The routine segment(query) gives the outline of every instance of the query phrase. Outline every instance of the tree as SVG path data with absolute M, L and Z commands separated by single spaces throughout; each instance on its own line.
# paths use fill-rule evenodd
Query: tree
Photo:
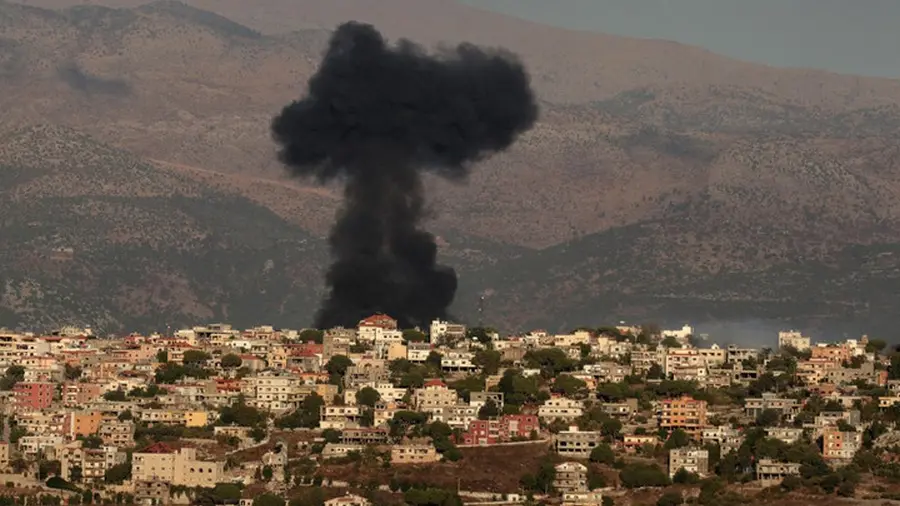
M 587 393 L 587 386 L 584 381 L 568 374 L 563 374 L 556 377 L 551 387 L 551 391 L 555 393 L 559 393 L 567 397 L 584 397 Z
M 264 493 L 254 498 L 253 502 L 254 506 L 285 506 L 285 500 L 279 496 L 269 493 Z
M 679 468 L 676 472 L 673 477 L 673 483 L 680 484 L 694 484 L 699 482 L 700 478 L 697 474 L 690 472 L 683 468 Z
M 473 327 L 466 330 L 466 336 L 469 341 L 477 341 L 483 345 L 487 345 L 491 343 L 493 339 L 493 336 L 496 332 L 492 329 L 484 327 Z
M 70 478 L 72 482 L 80 482 L 82 478 L 82 468 L 79 466 L 73 466 L 70 471 Z
M 239 501 L 241 497 L 241 486 L 234 483 L 217 483 L 213 489 L 212 494 L 217 503 L 221 503 Z
M 606 464 L 611 466 L 615 461 L 615 453 L 609 445 L 605 443 L 599 443 L 591 452 L 589 458 L 591 462 Z
M 634 463 L 625 466 L 621 469 L 619 474 L 620 482 L 627 488 L 656 487 L 662 487 L 668 485 L 669 481 L 668 477 L 657 464 L 653 464 Z
M 65 376 L 66 380 L 73 381 L 78 380 L 81 376 L 83 371 L 81 367 L 77 366 L 73 366 L 67 363 L 65 366 Z
M 235 369 L 241 367 L 242 363 L 242 359 L 237 354 L 230 353 L 223 356 L 221 360 L 221 367 L 228 369 Z
M 680 506 L 683 502 L 683 495 L 679 492 L 667 492 L 661 496 L 657 502 L 657 506 Z
M 185 366 L 203 366 L 212 357 L 209 353 L 199 350 L 188 350 L 184 352 L 182 361 Z
M 678 339 L 672 336 L 666 336 L 660 343 L 660 345 L 666 348 L 680 348 L 681 344 Z
M 664 445 L 664 449 L 668 451 L 669 450 L 685 447 L 690 444 L 690 438 L 684 430 L 679 428 L 672 431 Z
M 355 396 L 357 404 L 365 406 L 374 407 L 377 402 L 382 398 L 379 392 L 373 388 L 369 387 L 365 387 L 356 392 Z
M 276 420 L 275 425 L 279 428 L 318 428 L 320 415 L 321 407 L 325 405 L 324 399 L 314 392 L 305 397 L 297 410 Z
M 884 350 L 887 345 L 886 341 L 881 339 L 871 339 L 866 345 L 865 349 L 867 353 L 876 353 L 880 354 Z
M 120 413 L 119 413 L 118 417 L 117 417 L 119 421 L 128 421 L 133 419 L 133 415 L 131 411 L 130 410 L 126 410 Z
M 543 348 L 526 352 L 524 359 L 528 367 L 535 368 L 539 368 L 543 377 L 548 378 L 553 378 L 557 376 L 562 372 L 571 371 L 576 367 L 577 363 L 569 358 L 563 350 L 559 348 Z
M 438 352 L 432 350 L 426 358 L 426 364 L 430 365 L 439 369 L 441 368 L 443 355 Z
M 402 333 L 403 340 L 407 342 L 424 342 L 428 340 L 428 336 L 423 332 L 417 329 L 404 329 Z
M 601 422 L 601 433 L 609 439 L 613 439 L 617 438 L 620 434 L 621 430 L 623 426 L 622 422 L 614 418 L 609 417 Z
M 481 407 L 478 412 L 478 418 L 481 420 L 486 420 L 494 418 L 500 415 L 500 411 L 496 403 L 492 399 L 488 399 Z
M 164 364 L 168 362 L 168 354 L 167 350 L 159 350 L 156 355 L 156 358 L 157 362 Z
M 0 390 L 6 390 L 4 391 L 12 390 L 15 384 L 24 380 L 25 369 L 21 366 L 14 365 L 7 368 L 4 375 L 0 380 Z
M 766 409 L 759 413 L 756 419 L 756 425 L 762 427 L 771 427 L 775 426 L 780 422 L 782 414 L 778 410 L 772 409 Z
M 483 373 L 487 375 L 494 375 L 499 371 L 502 359 L 501 353 L 495 350 L 484 349 L 476 351 L 472 361 L 472 363 L 481 368 Z
M 647 372 L 647 379 L 665 379 L 665 374 L 662 368 L 657 362 L 653 362 Z
M 346 373 L 346 372 L 353 364 L 351 359 L 344 355 L 335 355 L 325 364 L 325 370 L 333 377 L 337 376 L 342 378 Z
M 603 474 L 599 472 L 593 467 L 589 467 L 587 475 L 587 485 L 589 490 L 594 490 L 605 487 L 607 486 L 605 478 Z
M 324 331 L 317 329 L 304 329 L 299 333 L 298 338 L 301 342 L 312 342 L 320 344 L 324 342 Z
M 82 444 L 84 448 L 93 449 L 100 449 L 103 445 L 103 440 L 98 435 L 94 434 L 90 434 L 82 439 Z
M 119 484 L 131 478 L 132 470 L 132 466 L 130 462 L 123 463 L 112 466 L 104 473 L 104 480 L 106 483 Z
M 103 397 L 105 400 L 113 402 L 113 401 L 118 402 L 126 401 L 127 399 L 126 393 L 122 390 L 117 389 L 103 393 Z

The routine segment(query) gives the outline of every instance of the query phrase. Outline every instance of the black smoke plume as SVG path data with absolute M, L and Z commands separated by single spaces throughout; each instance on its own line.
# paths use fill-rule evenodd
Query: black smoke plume
M 436 264 L 437 247 L 433 235 L 419 229 L 424 203 L 421 171 L 428 170 L 450 179 L 461 180 L 468 174 L 470 164 L 491 153 L 504 150 L 535 122 L 538 112 L 527 71 L 512 54 L 466 44 L 431 55 L 410 41 L 402 40 L 392 47 L 373 26 L 352 22 L 337 27 L 318 72 L 310 79 L 306 97 L 287 106 L 272 123 L 273 136 L 280 147 L 280 158 L 294 176 L 315 178 L 322 183 L 337 179 L 345 183 L 345 202 L 329 238 L 334 260 L 325 278 L 330 292 L 317 315 L 316 327 L 353 326 L 361 319 L 379 311 L 395 317 L 402 326 L 425 325 L 433 318 L 445 318 L 458 286 L 455 270 Z

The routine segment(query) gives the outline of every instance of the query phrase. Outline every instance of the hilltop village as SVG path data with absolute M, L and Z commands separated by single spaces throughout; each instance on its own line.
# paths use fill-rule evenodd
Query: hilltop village
M 427 329 L 400 329 L 390 316 L 378 314 L 360 321 L 357 328 L 281 330 L 265 326 L 240 331 L 224 324 L 200 326 L 166 335 L 133 335 L 117 339 L 94 339 L 89 329 L 63 329 L 49 336 L 0 330 L 0 398 L 3 420 L 0 448 L 0 504 L 238 504 L 242 506 L 317 506 L 507 504 L 621 505 L 740 504 L 759 497 L 773 501 L 799 493 L 804 497 L 889 499 L 900 498 L 900 358 L 880 340 L 863 337 L 836 343 L 817 343 L 795 331 L 780 332 L 768 348 L 724 347 L 695 336 L 692 327 L 666 331 L 654 325 L 586 328 L 555 335 L 540 331 L 506 337 L 493 329 L 436 321 Z

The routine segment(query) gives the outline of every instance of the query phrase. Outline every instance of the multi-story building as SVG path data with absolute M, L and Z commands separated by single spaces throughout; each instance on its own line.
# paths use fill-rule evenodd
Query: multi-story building
M 480 409 L 483 406 L 490 400 L 499 410 L 502 410 L 504 403 L 504 395 L 502 392 L 483 391 L 479 392 L 471 392 L 469 404 Z
M 433 345 L 429 343 L 414 343 L 412 342 L 407 344 L 407 360 L 416 363 L 424 363 L 433 350 Z
M 135 482 L 144 481 L 160 481 L 180 486 L 213 488 L 215 484 L 223 481 L 224 473 L 224 463 L 197 460 L 196 449 L 192 448 L 183 448 L 176 450 L 162 443 L 157 443 L 151 446 L 133 454 L 132 467 L 132 478 Z
M 695 370 L 699 368 L 706 368 L 706 363 L 705 358 L 700 354 L 699 350 L 691 348 L 687 349 L 681 348 L 670 348 L 666 350 L 666 354 L 664 359 L 663 370 L 667 376 L 673 374 L 680 369 L 688 369 Z
M 630 417 L 637 412 L 639 406 L 638 399 L 631 398 L 633 399 L 626 399 L 625 402 L 617 403 L 601 403 L 600 406 L 601 411 L 607 415 L 619 418 L 626 418 Z
M 722 348 L 715 344 L 712 344 L 710 348 L 698 348 L 697 350 L 699 354 L 703 359 L 707 367 L 719 367 L 727 362 L 727 350 Z
M 10 470 L 10 443 L 4 442 L 0 442 L 0 473 L 8 473 Z
M 568 430 L 560 431 L 554 438 L 554 443 L 557 453 L 562 456 L 568 458 L 580 458 L 585 459 L 589 457 L 591 453 L 603 440 L 603 436 L 601 432 L 597 431 L 580 431 L 578 427 L 572 426 Z
M 776 394 L 766 392 L 759 398 L 749 398 L 745 399 L 745 411 L 746 415 L 754 418 L 758 416 L 765 410 L 773 410 L 777 411 L 784 417 L 789 420 L 793 420 L 794 416 L 799 413 L 802 408 L 801 403 L 794 399 L 780 397 Z
M 450 351 L 443 354 L 441 360 L 441 370 L 448 372 L 473 372 L 479 368 L 471 362 L 474 357 L 474 353 L 459 351 Z
M 811 341 L 809 337 L 805 337 L 798 331 L 791 330 L 789 331 L 780 331 L 778 335 L 778 344 L 779 348 L 791 347 L 799 351 L 805 351 L 810 349 Z
M 539 408 L 538 413 L 538 417 L 543 420 L 552 421 L 559 420 L 568 421 L 572 421 L 583 415 L 584 406 L 582 401 L 571 399 L 564 397 L 552 397 L 544 402 Z
M 391 447 L 391 464 L 417 464 L 437 462 L 440 458 L 434 446 L 429 444 L 409 444 L 405 445 L 395 445 Z
M 783 479 L 789 476 L 799 476 L 801 464 L 795 463 L 781 462 L 769 459 L 760 459 L 756 465 L 756 478 L 763 487 L 767 487 L 777 485 L 781 483 Z
M 64 446 L 56 455 L 61 464 L 61 475 L 64 480 L 72 480 L 72 470 L 77 467 L 81 469 L 82 480 L 99 481 L 103 480 L 107 470 L 116 465 L 126 462 L 126 454 L 118 452 L 118 447 L 110 446 L 104 446 L 96 449 L 84 448 L 81 441 L 75 441 Z
M 415 390 L 413 397 L 413 401 L 416 408 L 420 411 L 428 413 L 435 413 L 443 410 L 443 408 L 457 405 L 459 401 L 458 393 L 454 390 L 447 387 L 445 383 L 439 380 L 431 380 L 425 383 L 423 387 Z
M 469 404 L 464 404 L 460 403 L 453 406 L 446 406 L 437 411 L 432 411 L 432 420 L 447 423 L 451 428 L 465 430 L 469 427 L 470 423 L 478 418 L 478 413 L 479 409 Z
M 467 445 L 489 445 L 512 440 L 529 438 L 533 432 L 539 428 L 539 420 L 537 416 L 533 415 L 513 414 L 515 415 L 502 415 L 499 420 L 473 420 L 469 425 L 468 429 L 463 435 L 463 443 Z
M 671 479 L 681 469 L 702 476 L 708 474 L 709 455 L 707 449 L 687 448 L 670 449 L 669 456 L 669 475 Z
M 592 376 L 597 381 L 603 383 L 619 383 L 624 381 L 626 377 L 630 375 L 632 371 L 632 366 L 628 365 L 622 365 L 615 362 L 603 362 L 595 364 L 590 364 L 583 366 L 584 372 Z
M 35 411 L 49 408 L 52 404 L 56 387 L 54 383 L 46 382 L 19 382 L 13 387 L 16 409 L 20 411 Z
M 669 431 L 677 429 L 681 429 L 695 437 L 699 437 L 701 430 L 707 426 L 707 401 L 697 400 L 689 396 L 685 396 L 675 399 L 668 399 L 661 401 L 659 405 L 658 420 L 659 427 Z
M 135 503 L 148 506 L 160 506 L 170 504 L 169 498 L 170 494 L 169 484 L 165 482 L 157 480 L 158 481 L 138 481 L 134 483 L 135 491 Z
M 103 416 L 101 411 L 81 411 L 79 412 L 71 412 L 67 413 L 66 433 L 69 437 L 86 436 L 98 433 Z
M 772 428 L 766 428 L 765 430 L 767 438 L 776 439 L 785 443 L 786 444 L 791 444 L 800 440 L 803 435 L 803 428 L 785 427 L 774 427 Z
M 826 429 L 823 434 L 823 456 L 825 459 L 838 460 L 848 460 L 852 459 L 862 446 L 862 433 L 857 431 L 849 432 L 845 432 L 835 429 Z
M 632 351 L 631 356 L 631 362 L 633 370 L 635 374 L 641 374 L 645 373 L 655 364 L 662 366 L 664 350 L 653 350 L 637 349 Z
M 461 340 L 465 338 L 467 330 L 465 325 L 452 323 L 447 321 L 435 320 L 430 323 L 429 342 L 434 343 L 444 340 Z
M 729 426 L 717 426 L 715 427 L 706 428 L 701 431 L 701 436 L 703 444 L 715 444 L 719 446 L 723 455 L 739 448 L 743 442 L 744 438 L 740 431 Z
M 559 464 L 555 467 L 556 475 L 554 482 L 554 488 L 562 492 L 584 492 L 588 490 L 587 485 L 587 468 L 582 464 L 575 462 L 567 462 Z
M 129 446 L 133 443 L 135 430 L 135 424 L 131 421 L 120 421 L 116 419 L 104 419 L 100 424 L 98 434 L 105 444 L 118 447 L 124 448 Z
M 64 406 L 69 407 L 80 407 L 91 402 L 93 402 L 100 398 L 103 392 L 101 385 L 94 383 L 88 383 L 75 382 L 63 384 L 62 397 Z
M 811 356 L 812 359 L 825 359 L 840 364 L 850 359 L 851 354 L 849 348 L 842 346 L 826 345 L 820 344 L 810 348 Z
M 758 360 L 760 353 L 758 349 L 752 348 L 744 348 L 733 345 L 729 345 L 727 348 L 727 362 L 732 364 L 741 363 L 748 360 Z
M 320 421 L 319 426 L 323 429 L 331 429 L 342 430 L 346 428 L 350 428 L 357 427 L 362 414 L 359 406 L 330 406 L 326 405 L 321 407 L 320 412 Z
M 302 401 L 303 395 L 300 378 L 293 374 L 265 371 L 257 375 L 245 378 L 243 392 L 247 399 L 249 404 L 255 407 L 275 413 L 283 413 L 297 409 Z
M 380 336 L 382 336 L 386 333 L 399 333 L 397 321 L 389 316 L 382 314 L 376 314 L 361 320 L 358 324 L 358 338 L 363 341 L 374 342 Z

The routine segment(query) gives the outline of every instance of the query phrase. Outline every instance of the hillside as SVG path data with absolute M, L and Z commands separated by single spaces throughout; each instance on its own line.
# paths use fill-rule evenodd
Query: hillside
M 539 325 L 554 328 L 603 317 L 713 319 L 732 316 L 773 317 L 794 314 L 809 320 L 869 318 L 896 285 L 886 255 L 900 239 L 896 134 L 900 133 L 900 82 L 807 71 L 782 70 L 730 60 L 689 46 L 558 30 L 435 0 L 384 0 L 376 10 L 363 1 L 303 2 L 293 11 L 282 0 L 265 0 L 251 15 L 244 2 L 215 1 L 216 14 L 198 9 L 200 0 L 191 5 L 166 0 L 126 10 L 87 5 L 56 11 L 0 1 L 0 104 L 7 113 L 0 120 L 0 134 L 20 136 L 36 124 L 58 125 L 53 132 L 83 132 L 92 138 L 87 148 L 67 142 L 67 155 L 33 155 L 28 162 L 7 163 L 13 188 L 1 187 L 6 200 L 27 181 L 98 145 L 118 154 L 97 160 L 62 183 L 38 183 L 12 212 L 18 227 L 31 215 L 73 216 L 76 204 L 59 196 L 54 188 L 87 188 L 108 200 L 120 187 L 142 192 L 141 175 L 108 184 L 121 156 L 164 181 L 148 199 L 166 210 L 198 217 L 202 237 L 229 232 L 229 243 L 174 245 L 167 238 L 192 236 L 176 213 L 150 223 L 147 236 L 123 233 L 142 225 L 146 213 L 107 206 L 77 223 L 62 221 L 36 235 L 20 235 L 23 246 L 4 246 L 10 278 L 21 284 L 23 272 L 55 274 L 55 262 L 27 271 L 20 248 L 70 246 L 40 243 L 48 237 L 94 237 L 95 256 L 82 255 L 82 269 L 103 267 L 102 280 L 134 276 L 133 287 L 153 286 L 152 280 L 117 258 L 164 259 L 186 249 L 191 260 L 157 262 L 159 274 L 192 286 L 184 300 L 201 299 L 192 310 L 160 302 L 123 304 L 125 298 L 92 286 L 77 312 L 86 317 L 126 310 L 157 324 L 169 312 L 195 311 L 199 318 L 238 318 L 234 304 L 263 289 L 270 297 L 242 304 L 241 318 L 262 307 L 255 320 L 298 326 L 313 311 L 326 254 L 322 240 L 340 203 L 339 189 L 286 180 L 267 132 L 270 119 L 284 104 L 300 95 L 335 22 L 349 17 L 380 22 L 388 33 L 418 36 L 427 42 L 464 37 L 517 50 L 530 65 L 542 102 L 542 120 L 511 151 L 484 161 L 463 184 L 428 180 L 432 228 L 441 237 L 442 256 L 462 272 L 457 315 L 472 316 L 479 293 L 492 293 L 491 318 L 515 328 Z M 242 276 L 226 275 L 246 269 L 228 251 L 298 269 L 268 281 L 251 268 Z M 39 303 L 8 295 L 6 305 L 21 314 L 48 312 Z M 304 29 L 278 33 L 274 18 Z
M 315 308 L 319 278 L 314 263 L 324 261 L 323 243 L 284 221 L 269 210 L 235 194 L 210 189 L 178 173 L 162 171 L 123 152 L 101 144 L 80 133 L 59 127 L 39 126 L 16 132 L 0 140 L 0 234 L 5 239 L 0 250 L 0 317 L 4 324 L 42 327 L 69 324 L 92 325 L 105 332 L 137 328 L 158 328 L 200 320 L 234 319 L 250 324 L 261 319 L 307 318 Z

